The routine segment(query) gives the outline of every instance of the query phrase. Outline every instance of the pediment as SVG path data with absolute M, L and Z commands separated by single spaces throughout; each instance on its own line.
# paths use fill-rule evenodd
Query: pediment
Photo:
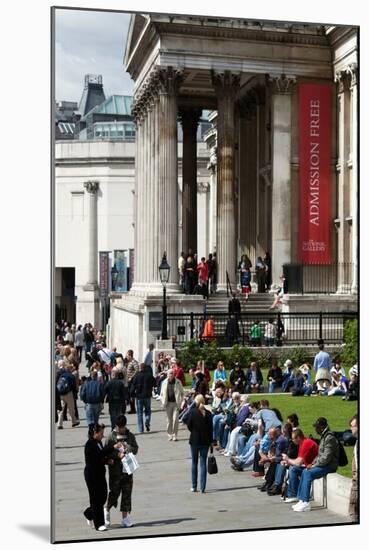
M 148 16 L 143 14 L 132 14 L 130 20 L 125 51 L 124 60 L 124 66 L 126 66 L 139 41 L 140 36 L 148 20 Z

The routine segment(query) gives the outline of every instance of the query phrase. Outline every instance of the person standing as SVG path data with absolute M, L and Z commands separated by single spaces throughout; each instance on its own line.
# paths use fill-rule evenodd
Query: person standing
M 272 282 L 272 262 L 270 254 L 267 250 L 263 259 L 264 263 L 266 267 L 266 284 L 267 290 L 269 290 L 271 286 Z
M 145 423 L 146 431 L 150 432 L 151 414 L 151 398 L 153 389 L 156 385 L 156 381 L 152 374 L 151 366 L 144 365 L 146 363 L 141 363 L 139 367 L 139 371 L 135 376 L 133 380 L 133 391 L 136 397 L 137 424 L 139 433 L 143 433 L 144 429 L 143 414 L 145 414 Z
M 98 424 L 99 418 L 101 412 L 102 406 L 104 399 L 104 388 L 102 383 L 98 379 L 98 374 L 96 369 L 91 370 L 91 377 L 85 381 L 82 387 L 80 392 L 80 396 L 81 400 L 85 403 L 86 419 L 87 425 L 94 424 Z
M 232 293 L 232 298 L 229 300 L 228 305 L 228 311 L 229 315 L 235 315 L 236 319 L 238 319 L 241 313 L 241 304 L 240 302 L 234 293 Z
M 184 268 L 185 291 L 185 293 L 190 295 L 192 294 L 196 284 L 197 275 L 196 264 L 192 255 L 189 252 Z
M 359 522 L 358 511 L 358 472 L 357 468 L 358 446 L 358 440 L 356 441 L 353 454 L 352 461 L 352 482 L 350 495 L 349 510 L 349 514 L 352 522 Z M 352 417 L 350 424 L 353 437 L 357 440 L 358 438 L 358 416 L 357 414 Z
M 189 443 L 191 447 L 192 467 L 191 466 L 192 482 L 191 492 L 197 492 L 198 470 L 198 462 L 200 456 L 200 488 L 202 493 L 205 493 L 207 474 L 207 455 L 212 442 L 212 435 L 213 429 L 211 413 L 205 409 L 205 398 L 201 395 L 195 396 L 195 406 L 192 411 L 187 426 L 190 432 Z
M 136 414 L 135 403 L 135 399 L 133 391 L 133 380 L 139 369 L 139 365 L 138 361 L 134 358 L 134 354 L 133 350 L 128 350 L 126 355 L 127 365 L 128 392 L 130 409 L 127 414 Z
M 215 291 L 215 262 L 213 259 L 213 254 L 210 253 L 206 262 L 208 267 L 208 294 L 209 296 L 209 290 L 212 295 Z
M 82 328 L 82 325 L 79 325 L 76 332 L 75 331 L 74 340 L 74 345 L 76 349 L 79 362 L 80 364 L 82 360 L 82 352 L 84 344 L 84 336 Z
M 329 388 L 331 384 L 331 373 L 332 363 L 330 355 L 324 350 L 324 340 L 320 339 L 318 341 L 319 352 L 315 355 L 313 367 L 316 374 L 315 379 L 317 386 L 318 391 L 323 391 Z
M 258 288 L 258 293 L 265 293 L 266 277 L 266 266 L 264 262 L 260 256 L 257 259 L 255 267 L 256 271 L 256 275 Z
M 198 276 L 198 282 L 203 294 L 204 298 L 208 298 L 208 284 L 209 272 L 207 263 L 205 257 L 202 257 L 201 260 L 197 266 Z
M 175 378 L 173 370 L 169 369 L 167 372 L 167 378 L 162 382 L 161 388 L 160 399 L 163 407 L 165 408 L 167 416 L 167 432 L 169 440 L 177 441 L 177 437 L 179 422 L 179 412 L 183 400 L 184 394 L 183 386 L 179 380 Z
M 121 415 L 117 417 L 115 429 L 109 435 L 106 444 L 106 449 L 111 459 L 108 463 L 109 465 L 109 491 L 107 503 L 103 510 L 105 521 L 105 525 L 110 525 L 110 508 L 117 507 L 119 498 L 121 496 L 120 510 L 122 514 L 121 526 L 125 528 L 133 527 L 129 517 L 132 507 L 133 474 L 128 474 L 123 471 L 121 460 L 127 453 L 132 453 L 136 455 L 138 451 L 138 447 L 135 436 L 130 431 L 127 427 L 127 419 L 125 415 Z
M 90 528 L 94 526 L 97 531 L 106 531 L 107 529 L 104 523 L 104 506 L 107 496 L 107 488 L 105 466 L 109 452 L 109 450 L 103 447 L 102 442 L 104 435 L 104 424 L 100 424 L 94 423 L 89 425 L 88 434 L 88 440 L 85 445 L 84 452 L 85 460 L 84 477 L 88 489 L 90 502 L 89 507 L 85 509 L 84 515 Z
M 56 389 L 57 395 L 60 399 L 60 404 L 58 408 L 58 429 L 63 429 L 63 416 L 64 408 L 69 410 L 72 420 L 72 427 L 77 427 L 80 423 L 75 414 L 75 396 L 78 393 L 75 376 L 73 375 L 74 365 L 68 363 L 65 368 L 62 362 L 63 367 L 57 372 L 56 379 Z
M 185 257 L 185 253 L 182 251 L 178 260 L 179 283 L 181 290 L 184 291 L 184 272 L 186 261 Z
M 112 431 L 116 423 L 116 419 L 122 412 L 122 408 L 124 405 L 125 395 L 125 391 L 123 379 L 119 379 L 118 373 L 118 369 L 114 367 L 111 373 L 111 379 L 107 383 L 104 389 L 106 400 L 109 404 L 109 413 L 111 421 L 111 425 Z
M 150 343 L 148 349 L 148 350 L 145 356 L 144 361 L 145 366 L 146 366 L 150 367 L 151 371 L 151 374 L 153 374 L 153 367 L 152 369 L 153 361 L 153 352 L 155 348 L 155 347 L 153 343 Z

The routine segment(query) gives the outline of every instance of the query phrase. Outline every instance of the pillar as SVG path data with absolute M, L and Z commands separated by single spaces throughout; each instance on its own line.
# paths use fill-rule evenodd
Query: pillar
M 207 167 L 209 171 L 209 191 L 210 195 L 209 200 L 209 252 L 214 253 L 216 250 L 217 220 L 217 207 L 216 209 L 217 201 L 217 163 L 216 148 L 215 146 L 211 148 L 209 162 Z
M 99 301 L 98 272 L 98 240 L 97 205 L 97 197 L 99 189 L 99 181 L 88 180 L 84 184 L 88 197 L 88 236 L 87 257 L 88 275 L 86 284 L 83 287 L 83 293 L 78 295 L 77 310 L 77 323 L 83 323 L 90 322 L 95 326 L 100 328 Z
M 194 252 L 198 252 L 197 245 L 197 147 L 197 129 L 201 111 L 197 109 L 181 109 L 180 115 L 183 131 L 182 173 L 182 250 L 187 252 L 190 247 Z
M 88 278 L 86 286 L 90 286 L 92 291 L 97 287 L 98 283 L 98 249 L 97 216 L 97 195 L 99 188 L 99 182 L 90 180 L 84 183 L 84 186 L 87 192 L 89 205 L 88 208 L 88 247 L 87 251 L 88 257 Z
M 346 71 L 340 71 L 335 74 L 335 79 L 337 83 L 337 101 L 338 123 L 338 151 L 337 174 L 337 191 L 338 195 L 337 206 L 337 217 L 335 221 L 338 234 L 337 252 L 338 270 L 337 293 L 347 293 L 351 286 L 348 276 L 351 277 L 345 265 L 349 260 L 347 250 L 350 244 L 348 240 L 349 227 L 348 225 L 350 210 L 349 160 L 350 154 L 350 110 L 349 79 Z
M 272 94 L 271 101 L 272 156 L 272 273 L 272 286 L 279 285 L 283 264 L 291 262 L 291 91 L 296 77 L 283 75 L 271 75 L 269 79 Z
M 359 252 L 358 247 L 358 166 L 357 161 L 358 139 L 358 116 L 357 85 L 358 71 L 357 64 L 350 64 L 347 71 L 350 77 L 351 109 L 351 130 L 352 134 L 351 139 L 351 208 L 352 230 L 352 243 L 351 247 L 352 259 L 352 271 L 351 292 L 356 295 L 358 291 L 358 256 Z
M 158 133 L 160 146 L 159 150 L 158 183 L 158 221 L 159 231 L 157 235 L 153 235 L 153 239 L 158 238 L 158 248 L 160 259 L 165 250 L 168 262 L 171 267 L 169 282 L 167 286 L 167 292 L 179 292 L 177 263 L 178 259 L 178 183 L 177 150 L 178 146 L 177 129 L 177 94 L 182 78 L 182 71 L 169 67 L 158 70 L 159 82 L 159 126 Z
M 218 101 L 217 136 L 217 156 L 218 160 L 217 181 L 217 235 L 218 291 L 225 292 L 227 283 L 227 272 L 233 288 L 236 282 L 236 222 L 234 197 L 235 197 L 234 135 L 235 129 L 235 115 L 234 110 L 235 102 L 239 88 L 240 76 L 226 71 L 219 73 L 212 71 L 212 80 Z

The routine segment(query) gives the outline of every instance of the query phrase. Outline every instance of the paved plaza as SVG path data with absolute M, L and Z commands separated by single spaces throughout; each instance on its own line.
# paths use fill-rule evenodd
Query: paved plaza
M 287 527 L 349 523 L 349 518 L 321 509 L 305 513 L 295 513 L 288 504 L 281 502 L 279 496 L 270 497 L 256 489 L 264 481 L 252 477 L 249 472 L 236 472 L 232 470 L 228 459 L 216 452 L 219 473 L 208 477 L 206 494 L 191 493 L 191 471 L 190 448 L 188 442 L 189 432 L 185 426 L 181 426 L 177 443 L 168 441 L 166 431 L 166 415 L 157 401 L 152 400 L 153 410 L 151 432 L 137 435 L 139 450 L 137 456 L 140 466 L 134 476 L 132 521 L 135 527 L 123 530 L 120 526 L 120 510 L 111 509 L 112 524 L 107 532 L 99 533 L 88 527 L 82 512 L 88 505 L 88 494 L 83 475 L 84 463 L 84 447 L 87 437 L 87 430 L 83 406 L 79 403 L 81 426 L 71 429 L 71 421 L 64 423 L 64 430 L 56 430 L 56 447 L 55 451 L 56 469 L 55 479 L 56 489 L 55 540 L 60 541 L 166 535 L 175 535 L 187 533 L 208 533 L 272 527 Z M 105 435 L 109 433 L 108 407 L 106 403 L 101 420 L 106 426 Z M 136 434 L 136 415 L 127 415 L 129 428 Z

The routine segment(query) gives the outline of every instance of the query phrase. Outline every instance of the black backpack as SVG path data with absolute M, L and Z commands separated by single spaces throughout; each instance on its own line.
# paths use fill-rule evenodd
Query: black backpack
M 339 467 L 343 467 L 347 465 L 348 464 L 348 460 L 346 452 L 341 442 L 337 439 L 339 455 L 338 460 L 338 465 Z

